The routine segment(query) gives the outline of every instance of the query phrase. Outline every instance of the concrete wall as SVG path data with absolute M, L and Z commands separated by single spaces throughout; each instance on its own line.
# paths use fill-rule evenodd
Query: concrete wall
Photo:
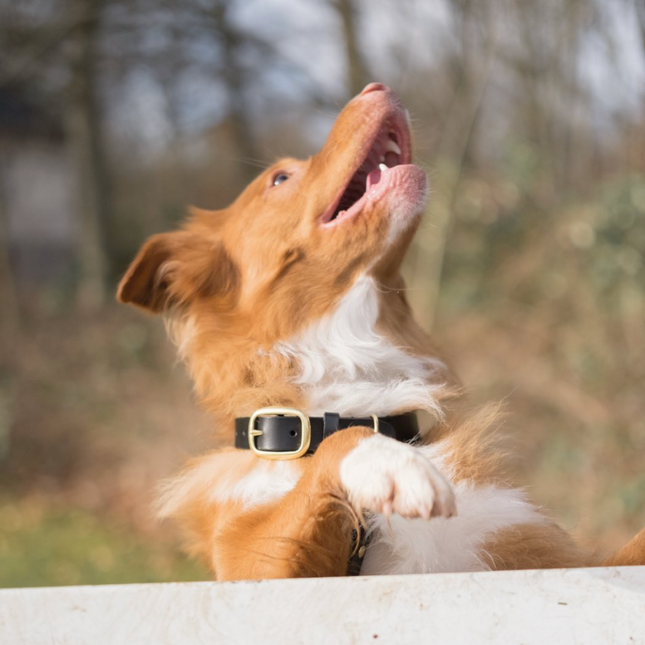
M 572 645 L 645 644 L 645 567 L 617 568 L 428 575 L 226 583 L 191 583 L 0 590 L 0 644 L 5 645 L 150 645 L 245 644 L 288 645 L 292 643 L 325 644 L 420 645 L 424 643 L 476 645 L 480 643 L 507 645 Z

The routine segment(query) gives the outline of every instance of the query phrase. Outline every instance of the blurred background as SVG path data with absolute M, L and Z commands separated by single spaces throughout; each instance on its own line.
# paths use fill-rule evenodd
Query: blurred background
M 645 0 L 167 0 L 0 0 L 0 587 L 203 579 L 208 573 L 182 555 L 172 527 L 156 525 L 149 510 L 157 481 L 178 469 L 186 457 L 210 446 L 210 421 L 197 409 L 183 370 L 165 337 L 162 322 L 114 303 L 115 285 L 146 236 L 176 226 L 188 203 L 211 209 L 226 206 L 258 171 L 279 154 L 311 155 L 324 139 L 339 108 L 369 81 L 386 82 L 400 94 L 413 116 L 417 158 L 429 171 L 432 193 L 426 218 L 404 267 L 414 308 L 478 401 L 505 399 L 519 482 L 586 544 L 606 550 L 617 547 L 645 523 Z

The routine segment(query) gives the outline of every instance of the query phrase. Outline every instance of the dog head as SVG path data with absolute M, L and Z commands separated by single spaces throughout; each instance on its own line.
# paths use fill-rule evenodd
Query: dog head
M 321 150 L 309 160 L 281 159 L 255 179 L 229 208 L 214 212 L 194 209 L 188 221 L 177 231 L 156 235 L 146 242 L 119 285 L 118 299 L 156 313 L 167 311 L 202 335 L 209 330 L 208 352 L 216 345 L 221 349 L 253 345 L 255 353 L 291 336 L 309 323 L 329 313 L 361 274 L 372 276 L 379 284 L 400 286 L 398 269 L 423 212 L 426 195 L 425 173 L 411 162 L 411 144 L 407 114 L 396 95 L 388 88 L 374 82 L 348 104 L 340 114 Z
M 210 212 L 194 209 L 188 222 L 178 231 L 156 235 L 145 244 L 119 285 L 118 300 L 132 303 L 155 313 L 174 308 L 212 307 L 213 314 L 236 312 L 237 316 L 263 319 L 291 321 L 273 329 L 274 335 L 290 332 L 308 319 L 322 316 L 347 289 L 357 274 L 369 272 L 382 281 L 396 273 L 423 209 L 426 192 L 426 175 L 411 162 L 410 134 L 406 114 L 397 97 L 387 87 L 372 83 L 342 111 L 321 151 L 307 161 L 281 159 L 257 177 L 228 209 Z

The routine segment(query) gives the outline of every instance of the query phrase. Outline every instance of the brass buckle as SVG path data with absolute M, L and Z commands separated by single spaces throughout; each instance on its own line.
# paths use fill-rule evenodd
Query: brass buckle
M 311 441 L 311 425 L 309 417 L 303 412 L 295 408 L 273 407 L 265 407 L 255 411 L 249 420 L 248 433 L 249 448 L 258 456 L 266 459 L 275 460 L 290 460 L 302 457 L 308 451 Z M 299 448 L 294 451 L 288 451 L 284 452 L 263 450 L 257 447 L 255 443 L 255 437 L 260 436 L 264 433 L 255 427 L 256 420 L 262 416 L 269 416 L 272 415 L 292 416 L 300 418 L 301 423 L 301 440 Z

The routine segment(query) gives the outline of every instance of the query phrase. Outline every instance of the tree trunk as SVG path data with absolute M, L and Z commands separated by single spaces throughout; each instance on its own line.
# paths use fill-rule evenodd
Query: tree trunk
M 0 308 L 2 312 L 0 319 L 0 332 L 4 338 L 16 336 L 20 329 L 20 309 L 10 257 L 8 231 L 8 216 L 5 183 L 5 168 L 6 162 L 0 150 Z
M 360 92 L 369 81 L 369 76 L 367 68 L 358 43 L 356 13 L 356 5 L 355 0 L 335 0 L 334 5 L 341 19 L 344 38 L 347 66 L 347 87 L 349 96 L 354 96 Z
M 81 18 L 70 46 L 70 59 L 72 75 L 67 123 L 76 169 L 76 179 L 78 183 L 78 210 L 79 232 L 77 246 L 79 276 L 77 297 L 79 307 L 86 311 L 96 311 L 105 301 L 108 270 L 108 228 L 111 208 L 108 188 L 105 151 L 102 137 L 100 107 L 97 95 L 97 51 L 100 17 L 105 0 L 75 0 L 72 5 L 72 11 L 76 19 Z
M 0 148 L 0 332 L 4 344 L 0 348 L 0 464 L 8 457 L 10 448 L 11 424 L 13 403 L 15 396 L 17 377 L 14 366 L 22 334 L 19 301 L 10 259 L 8 228 L 8 213 L 5 177 L 6 160 Z
M 243 44 L 243 37 L 231 22 L 227 14 L 229 6 L 229 0 L 215 0 L 212 13 L 217 31 L 222 43 L 223 51 L 223 81 L 226 88 L 229 106 L 229 112 L 228 116 L 232 129 L 234 141 L 239 152 L 239 171 L 243 182 L 247 183 L 254 178 L 256 173 L 254 164 L 261 160 L 261 154 L 258 149 L 246 100 L 245 91 L 246 80 L 244 70 L 240 64 L 240 50 Z

